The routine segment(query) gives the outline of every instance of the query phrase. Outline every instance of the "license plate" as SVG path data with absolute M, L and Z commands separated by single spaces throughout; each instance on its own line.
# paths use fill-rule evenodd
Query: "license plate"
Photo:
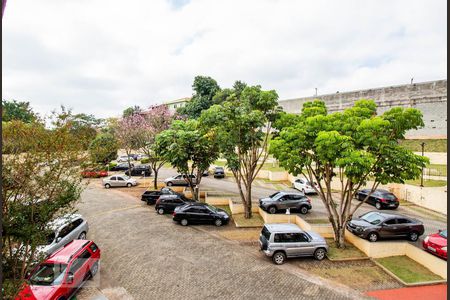
M 393 203 L 389 204 L 390 207 L 394 207 L 395 205 L 395 203 Z
M 430 246 L 428 246 L 428 249 L 434 252 L 436 252 L 436 249 Z

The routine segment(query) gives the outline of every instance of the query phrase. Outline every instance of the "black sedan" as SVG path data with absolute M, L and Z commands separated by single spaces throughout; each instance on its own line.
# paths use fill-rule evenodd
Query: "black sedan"
M 150 190 L 146 191 L 141 195 L 141 199 L 142 201 L 146 201 L 148 205 L 155 204 L 158 198 L 162 195 L 175 195 L 180 193 L 175 192 L 171 189 L 166 187 L 164 187 L 160 189 L 162 190 Z
M 119 164 L 118 164 L 110 169 L 112 171 L 119 171 L 128 170 L 129 168 L 129 167 L 128 163 L 121 163 Z M 134 164 L 131 164 L 132 169 L 134 166 Z
M 173 220 L 180 223 L 181 225 L 185 226 L 189 224 L 213 224 L 217 226 L 221 226 L 228 223 L 230 219 L 229 215 L 223 210 L 207 204 L 201 203 L 193 203 L 187 205 L 176 207 L 173 213 Z
M 215 167 L 214 172 L 214 178 L 224 178 L 225 176 L 225 172 L 223 167 Z
M 146 165 L 139 165 L 137 166 L 132 168 L 131 171 L 131 176 L 144 176 L 148 177 L 152 175 L 150 166 Z M 130 175 L 129 174 L 128 168 L 127 171 L 125 173 L 126 175 Z
M 396 209 L 399 205 L 399 201 L 396 196 L 388 191 L 381 189 L 377 189 L 370 195 L 366 202 L 366 203 L 370 204 L 374 206 L 379 210 L 383 208 L 389 208 Z M 370 189 L 365 189 L 357 192 L 356 197 L 359 201 L 363 201 L 371 191 Z

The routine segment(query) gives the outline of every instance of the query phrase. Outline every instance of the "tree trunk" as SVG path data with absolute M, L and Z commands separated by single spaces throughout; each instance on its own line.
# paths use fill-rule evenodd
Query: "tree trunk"
M 251 184 L 249 184 L 246 191 L 246 202 L 244 207 L 245 211 L 245 218 L 248 219 L 252 218 L 252 201 L 251 194 L 252 196 L 251 189 Z
M 343 249 L 345 248 L 345 227 L 340 224 L 339 223 L 337 232 L 335 234 L 335 238 L 336 244 L 338 248 Z
M 156 168 L 152 171 L 154 171 L 154 189 L 157 190 L 158 186 L 157 186 L 158 170 Z

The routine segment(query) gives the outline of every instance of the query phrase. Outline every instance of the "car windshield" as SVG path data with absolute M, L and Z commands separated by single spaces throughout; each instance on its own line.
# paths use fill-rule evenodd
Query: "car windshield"
M 55 239 L 55 234 L 56 233 L 52 232 L 47 236 L 47 244 L 51 244 Z
M 440 232 L 439 235 L 444 238 L 447 239 L 447 230 L 444 230 Z
M 216 207 L 206 204 L 208 205 L 206 205 L 211 211 L 216 212 L 218 211 Z
M 362 216 L 361 215 L 361 219 L 369 223 L 374 225 L 378 224 L 382 222 L 382 219 L 379 214 L 370 212 L 372 213 L 368 213 Z
M 30 276 L 29 280 L 32 285 L 45 285 L 47 286 L 60 284 L 62 282 L 67 265 L 65 264 L 53 264 L 49 263 L 47 264 L 43 264 L 39 266 L 34 273 Z
M 280 194 L 280 192 L 277 192 L 269 196 L 269 198 L 274 198 L 275 196 Z M 278 198 L 278 197 L 277 196 L 277 198 Z
M 128 180 L 131 178 L 128 176 L 125 175 L 121 176 L 124 180 Z

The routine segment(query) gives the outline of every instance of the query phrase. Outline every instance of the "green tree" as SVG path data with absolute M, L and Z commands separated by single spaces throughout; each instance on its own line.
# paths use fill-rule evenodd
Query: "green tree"
M 136 106 L 129 107 L 124 110 L 123 113 L 122 117 L 125 118 L 142 112 L 142 108 L 140 106 L 134 105 Z
M 170 129 L 164 131 L 157 135 L 156 140 L 160 154 L 167 161 L 171 163 L 172 167 L 176 168 L 179 173 L 185 175 L 190 189 L 195 200 L 199 200 L 198 193 L 198 186 L 201 182 L 203 172 L 208 169 L 211 164 L 218 158 L 219 152 L 217 146 L 217 141 L 213 133 L 207 127 L 203 127 L 197 120 L 178 121 L 173 122 Z M 196 185 L 193 181 L 191 175 L 196 175 L 197 181 Z
M 33 112 L 32 108 L 30 106 L 29 102 L 24 102 L 22 101 L 18 102 L 15 100 L 10 101 L 6 100 L 2 100 L 2 121 L 6 122 L 14 120 L 19 120 L 25 123 L 30 123 L 36 121 L 38 118 L 37 114 Z
M 202 111 L 207 109 L 214 104 L 213 98 L 220 89 L 220 88 L 216 81 L 210 77 L 204 76 L 196 76 L 192 86 L 194 93 L 190 101 L 186 103 L 187 104 L 176 111 L 181 115 L 194 119 L 199 117 Z
M 118 141 L 116 139 L 112 134 L 108 133 L 103 133 L 98 135 L 91 143 L 89 147 L 89 152 L 92 163 L 106 164 L 113 160 L 117 158 L 118 145 Z
M 244 205 L 246 218 L 252 218 L 252 184 L 268 156 L 268 145 L 271 135 L 272 123 L 276 118 L 280 110 L 277 104 L 278 96 L 274 90 L 268 91 L 263 91 L 260 86 L 245 87 L 242 91 L 233 92 L 221 105 L 214 105 L 206 111 L 204 111 L 199 119 L 203 126 L 210 128 L 216 133 L 218 142 L 220 146 L 220 151 L 227 161 L 227 165 L 231 170 L 236 180 L 241 199 Z
M 344 236 L 346 225 L 356 211 L 380 184 L 397 183 L 403 183 L 407 180 L 417 178 L 428 160 L 405 149 L 399 145 L 399 140 L 403 139 L 406 131 L 419 128 L 423 125 L 421 112 L 416 109 L 395 107 L 378 116 L 375 102 L 370 100 L 360 100 L 355 102 L 354 106 L 343 111 L 327 114 L 324 102 L 320 101 L 305 103 L 301 115 L 279 132 L 279 136 L 272 141 L 270 150 L 284 168 L 294 175 L 302 174 L 311 182 L 317 182 L 316 190 L 327 210 L 334 232 L 334 238 L 338 247 L 345 247 Z M 364 187 L 368 183 L 372 192 L 361 202 L 356 205 L 352 205 L 352 201 L 358 189 Z M 338 183 L 341 189 L 339 193 L 332 193 L 332 182 Z
M 26 272 L 30 270 L 34 261 L 44 258 L 37 251 L 37 246 L 46 244 L 50 230 L 48 226 L 48 222 L 67 213 L 74 212 L 74 203 L 78 199 L 83 187 L 79 171 L 79 164 L 86 159 L 86 153 L 78 136 L 74 135 L 67 123 L 57 122 L 60 116 L 56 116 L 51 129 L 45 128 L 43 124 L 34 122 L 26 123 L 16 120 L 4 123 L 2 130 L 2 150 L 9 154 L 2 156 L 2 236 L 3 298 L 13 300 L 24 280 Z

